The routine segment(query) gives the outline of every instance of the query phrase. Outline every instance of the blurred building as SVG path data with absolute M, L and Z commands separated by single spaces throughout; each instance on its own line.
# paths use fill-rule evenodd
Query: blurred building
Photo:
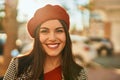
M 119 25 L 120 27 L 120 0 L 91 0 L 92 2 L 93 8 L 92 6 L 91 13 L 91 21 L 90 19 L 91 25 L 90 23 L 90 28 L 89 32 L 90 32 L 89 36 L 96 37 L 103 37 L 108 38 L 113 42 L 114 46 L 115 53 L 120 53 L 120 30 L 119 32 L 120 28 Z

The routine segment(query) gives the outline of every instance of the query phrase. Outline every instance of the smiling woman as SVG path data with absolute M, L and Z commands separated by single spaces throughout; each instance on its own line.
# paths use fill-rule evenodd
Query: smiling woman
M 21 56 L 13 58 L 4 77 L 4 80 L 46 80 L 87 80 L 87 77 L 86 72 L 83 66 L 77 64 L 74 60 L 72 50 L 72 45 L 69 32 L 70 23 L 69 20 L 69 16 L 65 9 L 62 7 L 58 5 L 53 5 L 47 4 L 47 5 L 43 7 L 38 9 L 35 13 L 33 17 L 28 21 L 28 26 L 27 24 L 28 31 L 31 36 L 34 40 L 34 45 L 32 51 L 28 54 Z

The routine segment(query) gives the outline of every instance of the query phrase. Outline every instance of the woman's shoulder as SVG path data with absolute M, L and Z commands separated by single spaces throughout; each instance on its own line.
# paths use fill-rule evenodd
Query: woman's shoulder
M 78 80 L 88 80 L 87 70 L 88 69 L 84 68 L 79 72 Z
M 27 64 L 29 65 L 32 64 L 32 58 L 34 57 L 29 54 L 22 54 L 24 55 L 20 55 L 15 58 L 16 59 L 18 60 L 18 66 L 21 67 L 22 67 Z
M 78 80 L 88 80 L 87 77 L 87 68 L 86 67 L 81 65 L 75 64 L 76 65 L 72 67 L 75 67 L 73 69 L 75 73 L 77 76 Z
M 13 57 L 10 62 L 9 67 L 17 67 L 18 65 L 18 57 Z
M 18 63 L 18 57 L 13 57 L 10 62 L 10 64 L 14 64 Z
M 11 62 L 10 60 L 10 65 L 17 66 L 18 66 L 18 64 L 24 61 L 25 61 L 27 56 L 23 55 L 21 56 L 12 57 Z
M 17 57 L 13 57 L 11 60 L 7 70 L 4 76 L 4 79 L 2 80 L 14 80 L 16 74 L 18 69 L 18 58 Z
M 78 80 L 87 80 L 87 68 L 83 65 L 77 64 L 76 62 L 76 69 L 79 74 L 79 75 L 78 78 L 79 76 Z

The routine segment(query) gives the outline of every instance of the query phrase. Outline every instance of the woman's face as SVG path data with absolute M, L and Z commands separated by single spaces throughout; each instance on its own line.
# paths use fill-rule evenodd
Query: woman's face
M 39 36 L 40 42 L 41 42 L 43 47 L 45 50 L 47 54 L 47 55 L 52 57 L 53 55 L 53 57 L 58 56 L 59 56 L 64 47 L 66 43 L 66 38 L 64 29 L 62 25 L 59 21 L 60 20 L 49 20 L 45 22 L 40 26 Z

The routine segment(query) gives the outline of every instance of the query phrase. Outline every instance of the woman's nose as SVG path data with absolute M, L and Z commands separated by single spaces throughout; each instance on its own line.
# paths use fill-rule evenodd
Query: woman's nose
M 49 33 L 49 40 L 54 41 L 56 40 L 56 36 L 54 32 L 50 32 L 52 33 Z

